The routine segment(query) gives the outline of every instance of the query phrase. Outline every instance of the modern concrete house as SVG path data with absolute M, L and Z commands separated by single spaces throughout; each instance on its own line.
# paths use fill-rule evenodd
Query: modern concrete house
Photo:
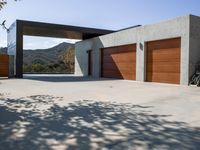
M 200 17 L 190 15 L 180 17 L 160 23 L 130 28 L 116 32 L 92 38 L 76 43 L 75 74 L 79 76 L 86 76 L 90 75 L 97 78 L 101 77 L 123 79 L 141 81 L 179 84 L 188 86 L 190 78 L 195 73 L 195 66 L 200 60 Z
M 163 22 L 155 24 L 142 26 L 135 26 L 123 30 L 115 31 L 89 28 L 63 25 L 18 20 L 9 28 L 8 39 L 8 55 L 14 55 L 14 60 L 9 62 L 9 76 L 14 76 L 19 78 L 23 78 L 23 35 L 54 37 L 77 39 L 81 39 L 82 41 L 75 44 L 76 53 L 75 60 L 75 75 L 80 76 L 91 76 L 97 78 L 103 77 L 106 78 L 111 78 L 140 81 L 145 82 L 150 82 L 171 83 L 175 84 L 188 85 L 191 77 L 194 73 L 196 64 L 200 61 L 200 17 L 188 15 Z

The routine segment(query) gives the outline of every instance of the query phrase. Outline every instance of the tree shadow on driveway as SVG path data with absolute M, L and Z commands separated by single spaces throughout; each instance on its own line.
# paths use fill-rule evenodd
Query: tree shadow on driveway
M 167 121 L 166 115 L 162 115 L 154 114 L 150 111 L 151 107 L 136 105 L 111 102 L 102 102 L 89 100 L 85 100 L 69 103 L 65 106 L 61 106 L 58 102 L 64 102 L 64 99 L 47 95 L 37 95 L 24 98 L 14 99 L 4 98 L 0 98 L 0 150 L 19 149 L 66 149 L 73 150 L 78 149 L 82 150 L 99 149 L 112 149 L 116 150 L 133 149 L 137 149 L 142 148 L 151 150 L 158 149 L 175 150 L 173 149 L 188 150 L 200 150 L 200 128 L 191 127 L 185 123 L 181 122 L 177 122 Z

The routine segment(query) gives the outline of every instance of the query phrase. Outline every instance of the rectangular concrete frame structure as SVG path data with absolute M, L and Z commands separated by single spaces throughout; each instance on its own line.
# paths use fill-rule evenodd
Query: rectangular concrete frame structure
M 77 39 L 83 40 L 91 38 L 110 33 L 114 32 L 115 31 L 108 30 L 98 29 L 83 27 L 65 25 L 53 24 L 47 23 L 35 22 L 20 20 L 15 20 L 17 21 L 13 23 L 9 29 L 8 34 L 8 55 L 13 55 L 14 57 L 14 63 L 13 61 L 14 66 L 9 65 L 11 66 L 9 67 L 13 68 L 12 74 L 8 76 L 13 77 L 22 78 L 23 76 L 23 35 L 37 36 L 50 37 L 60 38 Z
M 146 81 L 146 43 L 150 41 L 162 40 L 166 39 L 177 38 L 181 38 L 181 42 L 180 77 L 180 85 L 188 85 L 190 78 L 195 71 L 195 65 L 200 59 L 200 17 L 195 16 L 191 15 L 187 15 L 170 20 L 155 24 L 138 27 L 125 30 L 101 36 L 83 41 L 76 43 L 75 47 L 76 51 L 75 66 L 75 74 L 78 75 L 87 76 L 87 70 L 88 66 L 87 61 L 87 55 L 86 51 L 92 48 L 92 54 L 94 62 L 93 63 L 93 77 L 99 78 L 101 74 L 100 49 L 108 47 L 118 46 L 130 44 L 137 43 L 136 73 L 136 81 Z

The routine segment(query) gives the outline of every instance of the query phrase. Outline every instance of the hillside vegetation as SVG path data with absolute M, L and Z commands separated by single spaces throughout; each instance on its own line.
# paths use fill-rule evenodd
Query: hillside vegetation
M 23 53 L 23 69 L 24 73 L 74 73 L 74 61 L 75 53 L 74 44 L 66 43 L 62 43 L 58 45 L 51 48 L 46 49 L 28 50 L 24 50 Z M 0 54 L 7 54 L 7 49 L 6 47 L 4 48 L 0 48 Z
M 74 44 L 66 43 L 62 43 L 54 47 L 48 49 L 30 50 L 24 50 L 23 53 L 23 69 L 24 73 L 74 73 L 74 61 L 75 53 Z

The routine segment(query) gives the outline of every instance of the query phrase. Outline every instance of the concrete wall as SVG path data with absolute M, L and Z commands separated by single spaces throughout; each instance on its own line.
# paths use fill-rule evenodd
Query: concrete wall
M 16 38 L 17 32 L 17 23 L 15 23 L 17 22 L 13 23 L 9 29 L 7 36 L 8 36 L 7 39 L 8 43 L 7 41 L 8 53 L 7 51 L 8 55 L 9 55 L 13 56 L 13 60 L 11 61 L 9 61 L 9 77 L 14 77 L 16 73 L 16 47 L 17 41 L 16 43 L 17 37 Z M 13 69 L 12 71 L 10 70 Z
M 189 77 L 190 77 L 194 74 L 195 70 L 195 67 L 198 62 L 200 63 L 200 17 L 194 16 L 191 15 L 190 18 L 190 45 L 189 62 L 189 69 L 190 67 L 189 73 Z
M 146 73 L 145 64 L 146 66 L 146 58 L 145 60 L 146 50 L 145 43 L 149 41 L 174 38 L 181 37 L 181 75 L 180 73 L 181 84 L 187 85 L 189 81 L 188 73 L 189 75 L 189 35 L 190 37 L 189 31 L 189 27 L 190 15 L 187 16 L 179 17 L 175 19 L 155 24 L 124 30 L 110 34 L 83 41 L 77 43 L 75 47 L 76 48 L 75 71 L 75 75 L 87 76 L 88 70 L 88 57 L 86 51 L 92 49 L 93 63 L 93 77 L 100 77 L 100 70 L 101 66 L 100 59 L 100 49 L 102 48 L 122 45 L 131 44 L 137 43 L 137 48 L 136 71 L 136 81 L 145 81 Z
M 80 76 L 87 76 L 88 74 L 88 56 L 87 51 L 92 49 L 92 40 L 85 40 L 83 45 L 81 41 L 81 43 L 79 42 L 75 44 L 75 75 Z
M 9 75 L 11 76 L 9 77 L 13 77 L 22 78 L 23 76 L 23 32 L 22 23 L 17 20 L 15 23 L 13 23 L 9 29 L 8 36 L 8 45 L 7 43 L 8 51 L 8 55 L 10 55 L 14 56 L 14 62 L 9 66 L 14 65 L 12 68 L 15 70 L 11 71 L 14 73 Z
M 14 71 L 15 69 L 14 70 L 15 63 L 15 59 L 14 55 L 9 55 L 9 78 L 13 78 L 15 75 Z

